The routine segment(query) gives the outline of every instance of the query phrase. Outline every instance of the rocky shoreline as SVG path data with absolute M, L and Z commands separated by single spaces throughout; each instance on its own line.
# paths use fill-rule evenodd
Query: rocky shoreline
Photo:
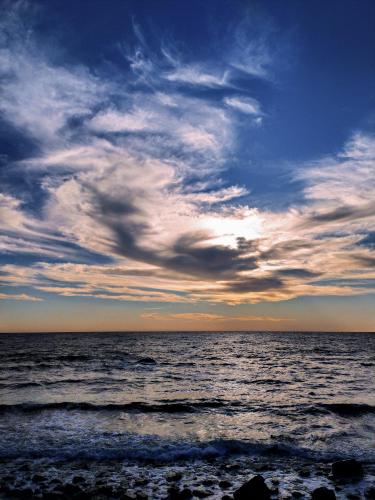
M 163 463 L 136 463 L 117 461 L 52 461 L 47 459 L 2 461 L 0 476 L 0 498 L 5 499 L 15 498 L 64 499 L 86 499 L 161 500 L 218 499 L 223 500 L 304 499 L 320 500 L 345 499 L 352 500 L 375 499 L 375 464 L 361 464 L 355 460 L 332 463 L 306 461 L 290 458 L 286 459 L 281 457 L 270 460 L 262 458 L 237 457 L 188 462 L 178 462 L 172 465 Z

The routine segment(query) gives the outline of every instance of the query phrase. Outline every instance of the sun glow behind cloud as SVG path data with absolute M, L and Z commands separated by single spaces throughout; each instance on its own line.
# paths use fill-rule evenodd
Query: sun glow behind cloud
M 110 79 L 83 66 L 59 65 L 31 38 L 23 39 L 23 7 L 17 6 L 3 22 L 2 50 L 0 56 L 3 83 L 1 108 L 6 121 L 33 141 L 37 147 L 27 157 L 9 164 L 9 168 L 27 174 L 43 193 L 38 209 L 30 209 L 26 195 L 12 191 L 1 194 L 1 250 L 7 256 L 33 256 L 33 263 L 8 262 L 3 268 L 2 279 L 8 291 L 0 294 L 0 299 L 43 300 L 46 296 L 91 298 L 109 301 L 156 302 L 171 304 L 252 304 L 264 301 L 276 302 L 303 296 L 351 296 L 367 294 L 375 277 L 373 247 L 363 243 L 375 233 L 375 138 L 357 131 L 339 153 L 295 168 L 291 180 L 302 182 L 301 202 L 280 211 L 263 209 L 251 203 L 251 177 L 248 186 L 231 185 L 224 178 L 236 149 L 237 130 L 245 115 L 249 128 L 261 125 L 267 118 L 261 101 L 241 90 L 237 72 L 268 82 L 272 62 L 264 40 L 245 39 L 244 30 L 234 31 L 232 43 L 216 68 L 204 61 L 186 62 L 170 48 L 163 47 L 157 54 L 149 49 L 139 26 L 134 26 L 137 41 L 133 49 L 123 52 L 129 64 L 127 72 Z M 231 315 L 235 321 L 285 321 L 282 317 Z M 203 316 L 160 315 L 158 319 L 203 320 Z M 227 317 L 219 314 L 202 313 L 206 319 L 221 322 Z M 207 91 L 220 88 L 221 94 L 213 99 Z M 28 286 L 28 293 L 17 293 Z

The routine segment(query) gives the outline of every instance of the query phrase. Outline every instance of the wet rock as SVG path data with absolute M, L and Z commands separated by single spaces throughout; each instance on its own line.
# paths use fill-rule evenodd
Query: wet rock
M 43 492 L 42 496 L 43 500 L 61 500 L 66 498 L 62 492 L 60 491 L 45 491 L 47 492 Z
M 20 499 L 27 498 L 32 498 L 34 494 L 33 490 L 30 488 L 18 488 L 12 490 L 12 496 Z
M 174 473 L 170 473 L 166 478 L 167 481 L 170 482 L 178 481 L 182 479 L 182 473 L 178 472 L 172 472 Z
M 222 500 L 233 500 L 233 497 L 230 496 L 226 494 L 222 496 L 221 499 Z
M 70 483 L 67 483 L 62 485 L 58 488 L 65 494 L 74 496 L 72 495 L 75 495 L 79 494 L 83 491 L 81 489 L 78 485 L 74 485 Z
M 96 489 L 96 492 L 100 495 L 107 496 L 109 497 L 116 496 L 117 492 L 116 488 L 110 485 L 103 485 Z
M 350 479 L 356 477 L 361 477 L 363 474 L 363 469 L 361 463 L 354 459 L 347 460 L 343 460 L 332 463 L 332 474 L 334 479 Z
M 0 483 L 0 493 L 2 493 L 6 494 L 8 492 L 9 488 L 6 484 L 2 483 Z
M 29 471 L 30 469 L 30 465 L 28 464 L 24 464 L 20 466 L 18 470 L 21 471 Z
M 367 488 L 366 488 L 364 492 L 364 494 L 365 498 L 370 499 L 375 499 L 375 486 L 371 486 Z
M 81 484 L 86 482 L 86 479 L 84 477 L 80 476 L 74 476 L 72 480 L 72 484 Z
M 134 485 L 137 486 L 143 486 L 148 484 L 149 482 L 150 481 L 146 478 L 139 478 L 134 481 Z
M 348 493 L 347 496 L 348 499 L 351 500 L 360 500 L 360 496 L 358 494 L 352 493 Z
M 205 498 L 210 496 L 213 495 L 213 492 L 209 490 L 200 489 L 196 489 L 192 492 L 195 497 L 200 498 Z
M 311 476 L 311 472 L 307 469 L 302 469 L 299 471 L 299 475 L 304 478 L 309 477 Z
M 187 500 L 191 498 L 192 498 L 192 493 L 190 489 L 186 488 L 182 489 L 184 490 L 180 490 L 177 488 L 170 488 L 168 492 L 168 495 L 167 500 Z
M 148 500 L 148 498 L 149 498 L 147 494 L 143 493 L 137 493 L 136 495 L 136 499 L 139 500 Z
M 51 480 L 50 483 L 52 485 L 61 484 L 61 480 L 57 478 L 55 478 Z
M 219 487 L 222 489 L 227 489 L 231 487 L 232 485 L 231 481 L 227 480 L 221 480 L 219 483 Z
M 76 484 L 67 483 L 56 487 L 54 491 L 58 494 L 62 494 L 63 498 L 69 498 L 69 499 L 73 498 L 77 500 L 88 500 L 92 498 L 93 493 L 85 490 L 80 487 L 80 485 Z M 112 491 L 111 489 L 111 493 L 113 493 Z
M 2 480 L 5 483 L 14 483 L 16 479 L 16 476 L 12 475 L 7 475 L 3 477 Z
M 100 488 L 104 486 L 106 486 L 107 482 L 107 479 L 103 480 L 105 479 L 97 479 L 96 483 L 95 481 L 95 486 L 96 488 Z
M 293 498 L 300 498 L 304 497 L 304 494 L 302 492 L 295 490 L 291 492 L 291 494 Z
M 46 477 L 44 475 L 38 474 L 34 474 L 31 479 L 32 479 L 33 482 L 38 483 L 44 482 L 46 481 Z
M 312 500 L 335 500 L 336 498 L 334 491 L 329 489 L 325 487 L 319 487 L 313 491 L 311 496 Z
M 206 479 L 202 481 L 202 484 L 205 486 L 211 486 L 216 483 L 215 482 L 213 479 L 212 479 Z
M 92 492 L 80 490 L 78 493 L 77 493 L 72 497 L 69 498 L 73 498 L 76 500 L 91 500 L 93 495 Z
M 234 500 L 266 500 L 270 499 L 271 495 L 271 491 L 266 484 L 264 478 L 260 475 L 256 475 L 251 479 L 234 492 Z

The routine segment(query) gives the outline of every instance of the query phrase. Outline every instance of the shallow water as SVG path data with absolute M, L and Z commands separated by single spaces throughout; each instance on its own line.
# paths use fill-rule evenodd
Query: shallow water
M 375 457 L 375 334 L 244 333 L 203 333 L 4 334 L 0 339 L 0 459 L 52 458 L 129 459 L 136 462 L 146 459 L 167 463 L 179 459 L 188 460 L 219 456 L 257 456 L 272 453 L 324 460 L 348 456 L 371 462 Z

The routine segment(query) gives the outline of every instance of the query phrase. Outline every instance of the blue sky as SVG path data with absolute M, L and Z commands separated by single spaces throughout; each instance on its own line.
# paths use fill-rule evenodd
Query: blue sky
M 1 32 L 0 207 L 2 282 L 0 306 L 4 330 L 249 329 L 374 329 L 375 142 L 374 131 L 375 48 L 375 4 L 369 1 L 279 2 L 194 1 L 187 3 L 144 1 L 94 1 L 68 2 L 50 0 L 37 2 L 1 2 Z

